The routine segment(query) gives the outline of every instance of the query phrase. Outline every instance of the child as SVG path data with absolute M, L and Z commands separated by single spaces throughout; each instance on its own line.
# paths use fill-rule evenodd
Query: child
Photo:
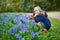
M 46 32 L 50 29 L 51 25 L 50 20 L 49 21 L 48 16 L 46 12 L 42 10 L 39 6 L 38 6 L 34 8 L 34 12 L 33 15 L 29 16 L 29 19 L 34 19 L 37 24 L 40 28 L 41 30 L 42 28 L 43 32 Z

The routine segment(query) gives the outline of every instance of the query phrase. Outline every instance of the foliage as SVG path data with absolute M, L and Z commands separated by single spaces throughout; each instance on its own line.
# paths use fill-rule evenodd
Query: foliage
M 36 6 L 40 6 L 43 10 L 48 11 L 55 10 L 59 10 L 60 8 L 60 4 L 59 6 L 60 0 L 0 0 L 0 12 L 33 12 L 33 8 Z

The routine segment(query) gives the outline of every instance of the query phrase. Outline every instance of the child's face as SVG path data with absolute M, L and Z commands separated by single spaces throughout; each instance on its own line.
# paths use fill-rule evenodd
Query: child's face
M 37 8 L 34 12 L 37 16 L 40 12 Z

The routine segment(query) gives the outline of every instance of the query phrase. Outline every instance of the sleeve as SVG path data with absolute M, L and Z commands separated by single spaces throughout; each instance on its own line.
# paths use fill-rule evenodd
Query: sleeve
M 44 15 L 42 14 L 40 14 L 35 17 L 34 18 L 35 22 L 39 22 L 42 21 L 43 17 L 44 19 Z

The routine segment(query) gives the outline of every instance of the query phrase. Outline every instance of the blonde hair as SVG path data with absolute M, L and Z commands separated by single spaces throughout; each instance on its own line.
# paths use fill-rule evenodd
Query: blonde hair
M 37 5 L 34 9 L 34 11 L 38 9 L 40 11 L 42 11 L 42 9 L 38 6 Z
M 34 9 L 34 11 L 38 9 L 41 13 L 45 15 L 45 11 L 40 8 L 42 7 L 36 6 Z M 33 13 L 34 15 L 36 14 L 34 13 Z

